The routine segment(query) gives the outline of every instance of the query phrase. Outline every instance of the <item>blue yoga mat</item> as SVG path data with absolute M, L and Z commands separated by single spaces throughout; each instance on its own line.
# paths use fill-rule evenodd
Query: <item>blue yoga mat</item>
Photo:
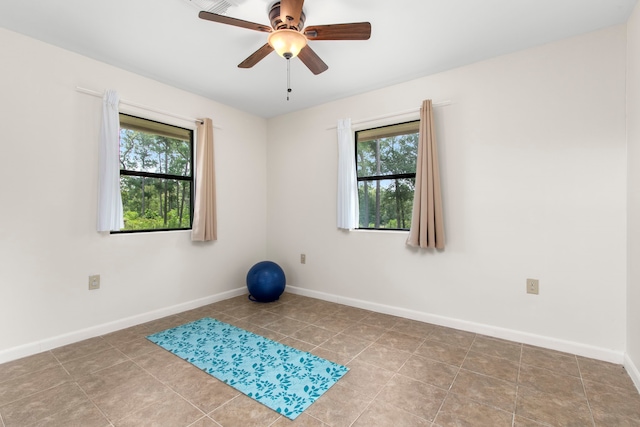
M 218 379 L 232 386 L 241 392 L 292 420 L 298 416 L 343 376 L 349 371 L 346 367 L 285 345 L 211 318 L 205 318 L 148 336 L 148 339 Z

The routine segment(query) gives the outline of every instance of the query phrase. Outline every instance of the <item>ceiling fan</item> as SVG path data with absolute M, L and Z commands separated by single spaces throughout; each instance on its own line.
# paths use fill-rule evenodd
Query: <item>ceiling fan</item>
M 366 40 L 370 38 L 371 30 L 371 24 L 367 22 L 311 26 L 304 29 L 305 16 L 303 9 L 304 0 L 280 0 L 272 4 L 268 14 L 272 27 L 206 11 L 198 12 L 201 19 L 263 32 L 269 33 L 268 42 L 253 53 L 238 65 L 239 68 L 251 68 L 274 50 L 281 56 L 288 59 L 298 56 L 303 63 L 316 75 L 326 71 L 328 67 L 306 42 L 313 40 Z

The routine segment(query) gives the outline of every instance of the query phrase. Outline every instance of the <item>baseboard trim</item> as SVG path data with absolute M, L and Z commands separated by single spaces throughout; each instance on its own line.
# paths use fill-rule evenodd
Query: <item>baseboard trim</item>
M 161 318 L 241 295 L 246 294 L 246 287 L 242 287 L 190 301 L 121 319 L 87 328 L 75 331 L 19 346 L 0 351 L 0 364 L 39 353 L 87 339 L 113 332 L 129 327 L 155 320 Z
M 640 372 L 639 368 L 635 365 L 627 353 L 624 359 L 624 366 L 639 392 L 640 392 Z
M 467 331 L 512 341 L 546 348 L 619 364 L 623 364 L 625 360 L 625 353 L 612 350 L 554 338 L 473 322 L 412 310 L 340 296 L 288 285 L 286 290 L 292 293 L 378 312 Z
M 621 352 L 564 340 L 503 328 L 391 306 L 287 285 L 287 291 L 296 294 L 406 318 L 430 323 L 508 340 L 570 353 L 582 356 L 624 365 L 635 384 L 640 390 L 640 372 L 628 356 Z M 39 353 L 87 339 L 102 335 L 216 302 L 245 294 L 246 288 L 242 287 L 202 298 L 83 329 L 0 351 L 0 364 Z

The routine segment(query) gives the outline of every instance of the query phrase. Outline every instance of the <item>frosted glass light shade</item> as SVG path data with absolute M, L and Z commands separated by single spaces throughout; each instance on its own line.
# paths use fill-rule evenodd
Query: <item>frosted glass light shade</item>
M 268 42 L 281 57 L 285 57 L 285 54 L 291 54 L 290 58 L 297 56 L 302 49 L 307 45 L 307 39 L 303 34 L 295 30 L 287 29 L 280 29 L 271 33 L 268 38 Z

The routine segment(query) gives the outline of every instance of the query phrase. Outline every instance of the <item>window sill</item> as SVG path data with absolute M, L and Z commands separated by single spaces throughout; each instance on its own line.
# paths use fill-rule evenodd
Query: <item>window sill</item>
M 164 234 L 187 233 L 185 232 L 191 233 L 192 229 L 177 229 L 173 230 L 145 230 L 127 231 L 123 231 L 109 232 L 110 235 L 115 236 L 135 236 L 137 235 Z
M 352 231 L 350 232 L 363 233 L 385 234 L 408 234 L 410 230 L 386 230 L 364 229 L 354 229 L 349 231 Z

